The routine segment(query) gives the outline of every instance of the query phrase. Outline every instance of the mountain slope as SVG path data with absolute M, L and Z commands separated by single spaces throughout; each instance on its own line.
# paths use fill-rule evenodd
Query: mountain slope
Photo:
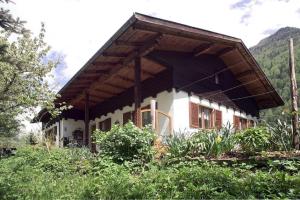
M 280 113 L 284 110 L 288 111 L 290 103 L 290 85 L 288 59 L 289 38 L 293 38 L 294 40 L 295 61 L 296 65 L 296 78 L 298 82 L 298 89 L 300 85 L 300 28 L 285 27 L 280 29 L 272 35 L 262 40 L 255 46 L 249 49 L 260 65 L 263 70 L 279 94 L 283 99 L 285 103 L 285 106 L 280 108 L 266 110 L 261 113 L 262 117 L 268 120 L 273 120 L 278 118 Z

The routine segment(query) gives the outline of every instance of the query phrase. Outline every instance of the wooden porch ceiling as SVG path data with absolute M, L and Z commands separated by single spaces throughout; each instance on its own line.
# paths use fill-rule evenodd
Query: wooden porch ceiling
M 256 78 L 260 80 L 244 86 L 250 94 L 255 95 L 262 92 L 272 92 L 265 95 L 254 97 L 260 109 L 279 106 L 283 104 L 283 102 L 244 44 L 240 39 L 196 28 L 164 20 L 139 14 L 134 14 L 120 29 L 84 66 L 59 92 L 61 96 L 60 101 L 64 101 L 79 109 L 84 109 L 84 95 L 87 91 L 90 95 L 90 106 L 92 107 L 123 92 L 134 85 L 134 59 L 137 57 L 142 57 L 141 64 L 142 81 L 153 77 L 158 73 L 166 69 L 166 66 L 147 58 L 147 54 L 154 50 L 187 52 L 192 54 L 196 57 L 205 54 L 210 54 L 221 58 L 240 82 L 245 83 Z

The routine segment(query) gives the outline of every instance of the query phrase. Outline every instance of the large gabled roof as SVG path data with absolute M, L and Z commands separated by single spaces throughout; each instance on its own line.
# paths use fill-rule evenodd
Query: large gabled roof
M 283 105 L 283 101 L 275 90 L 266 76 L 241 39 L 197 28 L 141 14 L 135 12 L 132 17 L 118 30 L 72 78 L 59 92 L 61 96 L 60 101 L 64 101 L 80 109 L 84 109 L 84 92 L 88 91 L 90 95 L 90 105 L 93 106 L 119 94 L 123 92 L 134 85 L 134 58 L 138 56 L 142 56 L 142 81 L 153 77 L 158 73 L 166 69 L 166 66 L 159 63 L 146 57 L 148 53 L 155 50 L 187 52 L 197 56 L 204 54 L 214 55 L 222 59 L 229 69 L 235 76 L 238 81 L 245 85 L 246 90 L 252 95 L 260 109 L 270 108 Z M 256 79 L 253 83 L 244 84 Z

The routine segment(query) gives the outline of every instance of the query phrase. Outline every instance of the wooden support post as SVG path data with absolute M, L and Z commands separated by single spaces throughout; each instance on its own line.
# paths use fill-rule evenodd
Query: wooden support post
M 289 45 L 289 64 L 290 70 L 291 88 L 291 97 L 292 105 L 291 103 L 292 109 L 292 120 L 293 138 L 293 145 L 295 149 L 299 149 L 299 132 L 298 127 L 299 129 L 298 122 L 298 108 L 297 104 L 298 96 L 297 89 L 297 85 L 295 73 L 295 64 L 294 57 L 293 40 L 294 39 L 290 38 Z
M 135 58 L 135 63 L 134 70 L 135 78 L 134 93 L 135 111 L 135 125 L 139 127 L 143 126 L 142 125 L 141 120 L 141 59 L 142 58 L 139 57 Z
M 90 148 L 90 143 L 91 139 L 90 141 L 89 125 L 89 96 L 88 92 L 85 92 L 85 131 L 83 135 L 83 145 L 89 145 Z
M 152 129 L 155 130 L 156 130 L 156 102 L 155 100 L 151 100 L 151 117 Z

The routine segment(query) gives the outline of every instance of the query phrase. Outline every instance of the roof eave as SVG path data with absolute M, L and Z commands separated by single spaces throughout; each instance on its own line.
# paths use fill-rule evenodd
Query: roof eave
M 125 22 L 122 27 L 118 29 L 116 33 L 97 51 L 80 69 L 66 84 L 62 87 L 58 93 L 58 94 L 62 94 L 62 93 L 85 69 L 99 56 L 110 46 L 112 45 L 114 41 L 122 35 L 128 28 L 129 27 L 136 22 L 137 19 L 135 13 L 130 17 L 130 19 Z

